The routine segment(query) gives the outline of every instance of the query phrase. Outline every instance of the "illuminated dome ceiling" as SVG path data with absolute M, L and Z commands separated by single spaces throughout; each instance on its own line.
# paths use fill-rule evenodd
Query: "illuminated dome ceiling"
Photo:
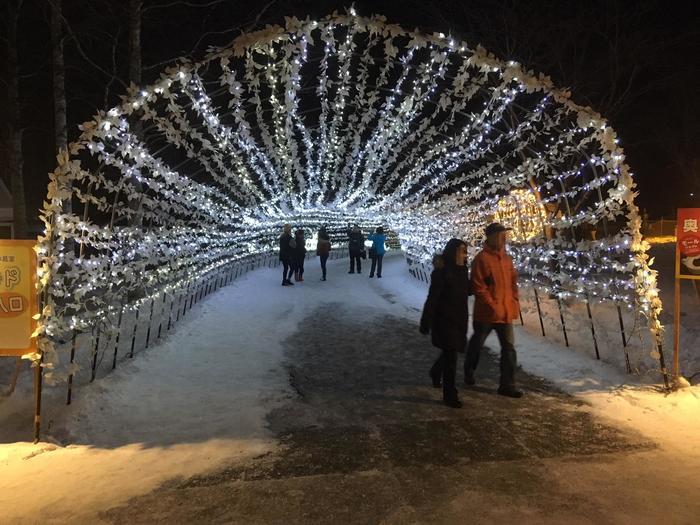
M 647 316 L 656 334 L 660 305 L 640 234 L 632 177 L 612 128 L 595 112 L 572 102 L 568 91 L 555 88 L 549 78 L 444 35 L 408 31 L 377 16 L 367 18 L 348 13 L 315 21 L 287 18 L 285 27 L 273 26 L 238 37 L 228 48 L 215 50 L 199 63 L 178 62 L 149 87 L 136 88 L 118 105 L 82 125 L 82 136 L 60 160 L 50 186 L 46 210 L 47 236 L 42 241 L 45 293 L 62 304 L 43 318 L 50 337 L 70 329 L 87 329 L 118 304 L 131 308 L 160 293 L 173 293 L 243 258 L 273 252 L 283 223 L 314 230 L 325 223 L 338 243 L 348 223 L 387 227 L 397 236 L 411 264 L 426 260 L 454 235 L 476 246 L 486 223 L 496 218 L 515 227 L 511 250 L 523 279 L 560 298 L 622 302 Z M 66 198 L 73 198 L 72 212 L 64 213 L 62 205 Z M 77 239 L 75 254 L 64 241 Z

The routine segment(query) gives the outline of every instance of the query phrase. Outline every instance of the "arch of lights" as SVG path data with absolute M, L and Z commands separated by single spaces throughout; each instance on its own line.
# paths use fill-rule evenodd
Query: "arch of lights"
M 316 20 L 287 18 L 284 26 L 273 26 L 238 37 L 229 47 L 214 50 L 200 63 L 179 62 L 148 87 L 132 88 L 121 104 L 81 125 L 82 135 L 58 159 L 42 214 L 47 229 L 39 244 L 41 290 L 45 304 L 36 335 L 47 368 L 59 361 L 57 342 L 76 332 L 92 330 L 117 310 L 134 310 L 160 294 L 182 295 L 194 283 L 222 271 L 240 259 L 274 251 L 282 225 L 287 222 L 313 230 L 325 223 L 338 243 L 347 224 L 384 225 L 396 234 L 409 261 L 427 260 L 452 236 L 464 237 L 472 246 L 480 242 L 484 225 L 495 217 L 515 228 L 511 250 L 523 281 L 561 300 L 621 303 L 644 319 L 657 341 L 662 331 L 658 316 L 661 306 L 641 235 L 633 179 L 613 130 L 598 113 L 571 101 L 568 92 L 554 87 L 549 79 L 442 34 L 427 35 L 390 24 L 381 16 L 361 17 L 352 12 Z M 67 199 L 74 201 L 71 213 L 63 209 Z

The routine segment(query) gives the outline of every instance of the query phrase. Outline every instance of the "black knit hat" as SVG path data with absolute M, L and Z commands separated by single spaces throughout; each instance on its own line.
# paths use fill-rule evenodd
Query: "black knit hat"
M 504 226 L 500 223 L 495 222 L 488 225 L 485 229 L 485 234 L 487 237 L 495 233 L 512 230 L 512 228 Z

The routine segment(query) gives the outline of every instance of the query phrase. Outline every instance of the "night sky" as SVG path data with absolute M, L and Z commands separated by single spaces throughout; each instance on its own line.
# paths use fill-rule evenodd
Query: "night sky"
M 596 1 L 551 1 L 459 0 L 428 1 L 404 0 L 400 1 L 355 1 L 358 14 L 378 13 L 406 27 L 451 34 L 473 45 L 480 43 L 500 58 L 518 60 L 529 68 L 548 74 L 558 86 L 571 88 L 574 102 L 592 107 L 604 115 L 617 130 L 638 184 L 638 205 L 654 217 L 675 215 L 675 207 L 700 206 L 700 105 L 697 94 L 700 62 L 700 9 L 697 2 L 649 1 L 628 2 Z M 251 29 L 257 16 L 259 25 L 281 23 L 286 15 L 319 17 L 350 6 L 350 2 L 280 0 L 276 1 L 144 0 L 142 43 L 145 84 L 157 77 L 167 64 L 182 55 L 200 59 L 211 45 L 221 46 L 231 41 L 243 28 Z M 124 83 L 127 76 L 127 33 L 126 0 L 63 0 L 67 23 L 65 49 L 66 56 L 69 140 L 78 136 L 77 124 L 89 119 L 98 110 L 115 104 L 125 92 Z M 48 172 L 54 168 L 50 39 L 48 23 L 48 0 L 24 0 L 19 30 L 21 113 L 24 136 L 25 177 L 30 219 L 44 198 Z M 6 30 L 3 12 L 0 33 L 2 79 L 6 78 Z M 6 110 L 5 82 L 0 83 L 0 119 Z M 10 185 L 0 158 L 1 174 Z

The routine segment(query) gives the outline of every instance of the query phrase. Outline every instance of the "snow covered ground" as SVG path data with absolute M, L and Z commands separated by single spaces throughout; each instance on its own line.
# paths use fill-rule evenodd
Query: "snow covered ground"
M 356 308 L 386 309 L 417 321 L 428 287 L 408 275 L 402 257 L 387 257 L 383 279 L 368 280 L 366 275 L 347 275 L 345 261 L 329 261 L 329 281 L 320 283 L 317 260 L 307 262 L 307 281 L 290 288 L 281 288 L 278 269 L 265 269 L 250 273 L 199 303 L 168 337 L 96 382 L 76 389 L 73 406 L 63 407 L 64 389 L 49 390 L 44 411 L 45 425 L 52 425 L 46 442 L 35 445 L 18 441 L 18 421 L 26 422 L 31 410 L 26 384 L 14 397 L 0 400 L 0 523 L 33 523 L 41 517 L 63 522 L 95 522 L 97 512 L 121 504 L 131 497 L 149 491 L 174 478 L 188 476 L 247 459 L 273 449 L 276 445 L 265 425 L 265 415 L 289 396 L 293 396 L 284 367 L 283 342 L 319 304 L 341 302 Z M 600 416 L 631 426 L 658 443 L 664 452 L 681 461 L 700 462 L 700 386 L 667 395 L 659 392 L 658 386 L 628 375 L 617 364 L 594 360 L 589 352 L 564 348 L 554 337 L 542 338 L 538 325 L 526 319 L 526 326 L 516 328 L 516 345 L 523 368 L 586 400 Z M 486 343 L 496 349 L 495 336 Z

